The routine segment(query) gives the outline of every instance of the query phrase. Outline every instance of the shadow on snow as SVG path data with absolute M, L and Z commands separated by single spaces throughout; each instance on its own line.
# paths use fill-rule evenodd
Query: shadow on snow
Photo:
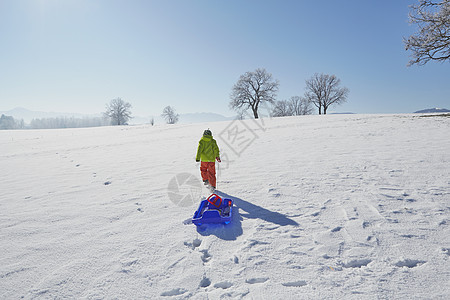
M 299 224 L 295 221 L 278 212 L 271 211 L 262 207 L 249 202 L 237 197 L 229 195 L 220 191 L 216 191 L 216 194 L 223 198 L 233 199 L 234 204 L 232 212 L 231 221 L 229 224 L 206 224 L 197 227 L 197 230 L 200 235 L 205 236 L 214 235 L 223 240 L 235 240 L 243 233 L 242 224 L 243 217 L 250 219 L 259 219 L 282 226 L 292 225 L 293 226 L 298 226 Z M 243 215 L 240 210 L 245 211 Z

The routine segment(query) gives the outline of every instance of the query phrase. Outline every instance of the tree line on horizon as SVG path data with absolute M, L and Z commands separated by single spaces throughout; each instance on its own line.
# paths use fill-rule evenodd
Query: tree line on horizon
M 106 126 L 110 124 L 108 120 L 104 118 L 100 117 L 86 117 L 82 118 L 68 117 L 38 118 L 33 118 L 28 125 L 26 124 L 23 119 L 18 120 L 11 116 L 7 116 L 2 114 L 0 118 L 0 130 L 19 129 L 45 129 L 68 128 L 78 128 L 93 127 Z
M 345 102 L 349 92 L 347 88 L 340 86 L 340 81 L 335 75 L 317 74 L 306 81 L 306 91 L 304 97 L 294 96 L 287 100 L 276 101 L 279 81 L 273 79 L 271 74 L 264 69 L 260 68 L 254 71 L 243 74 L 232 89 L 229 106 L 236 111 L 239 119 L 243 119 L 245 114 L 250 108 L 255 119 L 259 118 L 259 108 L 266 103 L 272 105 L 269 113 L 272 117 L 295 116 L 313 114 L 312 105 L 317 106 L 319 114 L 326 114 L 328 107 Z M 106 104 L 106 110 L 103 114 L 103 118 L 99 117 L 82 119 L 70 117 L 33 119 L 26 127 L 23 120 L 17 122 L 13 117 L 2 115 L 0 121 L 0 129 L 41 129 L 64 128 L 94 127 L 112 125 L 128 125 L 129 120 L 132 119 L 131 104 L 118 97 Z M 172 106 L 166 106 L 161 115 L 166 120 L 167 124 L 174 124 L 178 122 L 180 116 Z M 149 123 L 154 126 L 154 117 Z
M 23 119 L 19 120 L 14 119 L 12 116 L 7 116 L 3 114 L 0 117 L 0 130 L 13 129 L 21 129 L 25 128 L 25 124 Z
M 255 119 L 259 119 L 259 109 L 267 104 L 271 105 L 269 113 L 271 117 L 296 116 L 313 114 L 313 110 L 312 105 L 318 107 L 318 114 L 326 114 L 329 107 L 333 105 L 341 104 L 345 102 L 349 92 L 348 88 L 340 86 L 340 80 L 335 75 L 321 74 L 316 74 L 308 80 L 306 80 L 306 91 L 304 97 L 296 96 L 292 96 L 290 99 L 277 101 L 276 96 L 278 91 L 279 81 L 273 79 L 272 75 L 262 68 L 258 68 L 253 72 L 247 72 L 241 76 L 232 89 L 229 106 L 237 112 L 237 118 L 242 119 L 247 111 L 251 110 Z M 111 125 L 126 125 L 131 118 L 131 104 L 119 98 L 115 98 L 106 105 L 105 118 L 111 119 Z M 174 124 L 178 122 L 179 116 L 176 111 L 172 106 L 166 106 L 161 115 L 165 119 L 167 124 Z M 154 117 L 149 123 L 154 124 Z

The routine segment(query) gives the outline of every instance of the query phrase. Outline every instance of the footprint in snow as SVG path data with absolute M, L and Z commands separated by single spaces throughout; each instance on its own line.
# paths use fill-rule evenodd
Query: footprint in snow
M 136 211 L 143 212 L 145 211 L 140 207 L 136 209 L 138 210 Z M 141 206 L 141 203 L 136 202 L 135 205 L 140 206 Z
M 360 268 L 364 266 L 367 266 L 373 260 L 367 259 L 355 259 L 357 260 L 352 260 L 348 262 L 343 264 L 343 267 L 348 268 Z
M 203 240 L 198 239 L 194 239 L 191 244 L 191 242 L 184 242 L 184 245 L 193 250 L 201 245 L 202 241 Z
M 215 284 L 214 287 L 217 288 L 227 289 L 231 287 L 233 284 L 231 282 L 225 281 L 224 282 L 220 282 Z
M 202 240 L 197 238 L 193 240 L 193 244 L 192 242 L 193 247 L 199 247 L 201 245 L 202 241 Z
M 332 232 L 337 232 L 341 230 L 343 228 L 340 226 L 336 227 L 335 228 L 330 231 Z
M 265 282 L 270 278 L 264 277 L 260 278 L 254 278 L 248 279 L 247 278 L 246 283 L 251 284 L 263 283 Z
M 306 286 L 307 284 L 307 282 L 303 280 L 299 280 L 299 281 L 290 282 L 282 283 L 283 286 L 290 287 L 299 287 Z
M 410 238 L 425 238 L 422 236 L 420 236 L 412 234 L 403 234 L 405 235 L 400 235 L 400 237 L 412 239 Z
M 404 267 L 413 268 L 418 266 L 419 265 L 426 263 L 426 261 L 416 260 L 407 259 L 399 261 L 395 264 L 395 266 L 400 267 Z
M 201 260 L 205 263 L 210 261 L 212 257 L 208 252 L 207 250 L 201 250 L 200 252 L 204 253 L 203 254 L 201 258 Z
M 199 285 L 200 287 L 204 287 L 204 288 L 209 286 L 211 284 L 211 280 L 209 278 L 205 277 L 201 280 L 201 281 Z
M 138 260 L 136 259 L 132 260 L 129 261 L 124 263 L 122 263 L 123 267 L 129 267 L 138 263 Z
M 161 296 L 176 296 L 184 294 L 184 293 L 188 291 L 187 290 L 182 288 L 177 288 L 161 293 Z
M 442 248 L 443 253 L 444 253 L 449 256 L 450 256 L 450 248 Z
M 235 264 L 239 264 L 239 258 L 235 255 L 232 260 Z
M 367 241 L 372 241 L 372 240 L 377 244 L 375 245 L 380 246 L 381 243 L 379 238 L 378 237 L 368 236 L 367 239 Z

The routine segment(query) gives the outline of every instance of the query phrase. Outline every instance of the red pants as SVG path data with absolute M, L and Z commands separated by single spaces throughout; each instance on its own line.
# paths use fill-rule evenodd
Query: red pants
M 216 187 L 215 165 L 215 162 L 203 162 L 202 160 L 200 168 L 202 179 L 203 181 L 208 180 L 210 185 Z

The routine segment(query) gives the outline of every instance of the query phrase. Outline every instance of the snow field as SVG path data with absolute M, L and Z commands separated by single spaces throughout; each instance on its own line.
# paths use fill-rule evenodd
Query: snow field
M 448 137 L 450 118 L 437 116 L 425 118 L 415 115 L 327 115 L 168 126 L 138 126 L 56 130 L 0 131 L 0 188 L 0 299 L 18 299 L 78 298 L 86 299 L 323 299 L 328 298 L 363 299 L 445 299 L 450 292 L 450 217 L 450 141 Z M 180 186 L 176 193 L 190 195 L 199 201 L 210 194 L 201 184 L 199 171 L 194 159 L 197 145 L 203 131 L 209 126 L 221 149 L 223 162 L 217 166 L 219 195 L 234 199 L 233 221 L 227 225 L 194 226 L 188 223 L 199 202 L 183 208 L 171 201 L 169 181 L 181 173 L 192 174 L 200 186 Z

